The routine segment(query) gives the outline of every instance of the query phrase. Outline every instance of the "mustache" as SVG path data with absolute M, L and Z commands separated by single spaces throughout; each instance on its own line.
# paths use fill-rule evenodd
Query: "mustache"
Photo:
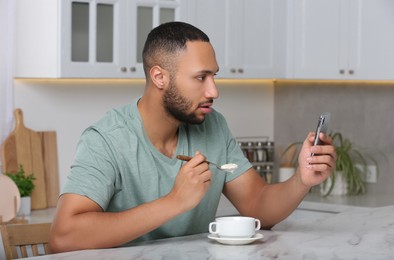
M 214 101 L 215 100 L 212 99 L 202 102 L 199 103 L 199 106 L 210 105 L 212 105 Z

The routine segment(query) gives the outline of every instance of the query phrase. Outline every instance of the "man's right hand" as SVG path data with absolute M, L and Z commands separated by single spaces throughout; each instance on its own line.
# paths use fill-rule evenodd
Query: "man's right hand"
M 190 210 L 196 206 L 201 200 L 208 190 L 210 186 L 211 176 L 211 172 L 208 163 L 206 163 L 206 157 L 199 152 L 197 152 L 192 159 L 184 164 L 179 172 L 177 176 L 173 187 L 171 191 L 168 195 L 174 199 L 177 203 L 177 205 L 181 205 L 184 211 Z

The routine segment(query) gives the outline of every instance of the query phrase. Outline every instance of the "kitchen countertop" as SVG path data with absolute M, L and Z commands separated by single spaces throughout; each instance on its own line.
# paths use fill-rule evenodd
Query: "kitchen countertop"
M 394 195 L 390 194 L 372 194 L 368 193 L 363 195 L 351 196 L 339 195 L 323 197 L 319 191 L 313 190 L 309 193 L 307 195 L 300 204 L 297 209 L 307 211 L 312 211 L 332 213 L 338 213 L 347 211 L 352 209 L 363 208 L 372 208 L 389 206 L 394 205 Z M 223 196 L 220 203 L 217 214 L 218 216 L 235 215 L 239 214 L 232 204 Z
M 358 208 L 372 208 L 389 206 L 394 205 L 394 196 L 389 194 L 368 194 L 353 196 L 331 196 L 323 197 L 319 192 L 313 191 L 308 194 L 301 203 L 298 208 L 307 210 L 322 211 L 332 212 L 336 213 Z
M 327 214 L 323 217 L 312 220 L 306 219 L 296 222 L 288 222 L 284 221 L 276 226 L 270 231 L 258 231 L 263 234 L 264 238 L 249 245 L 243 245 L 233 246 L 220 244 L 207 238 L 207 234 L 202 234 L 140 243 L 130 247 L 107 249 L 78 251 L 44 256 L 34 259 L 293 259 L 394 259 L 394 206 L 375 208 L 356 208 L 337 214 Z

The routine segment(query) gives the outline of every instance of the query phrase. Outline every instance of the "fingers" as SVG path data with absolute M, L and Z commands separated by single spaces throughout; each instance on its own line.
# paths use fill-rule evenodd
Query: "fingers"
M 186 165 L 192 168 L 197 167 L 199 165 L 204 163 L 208 165 L 206 162 L 206 157 L 198 151 L 197 151 L 193 157 L 184 165 Z
M 201 153 L 196 153 L 192 159 L 187 162 L 183 164 L 177 176 L 173 187 L 171 191 L 171 196 L 177 201 L 177 205 L 182 207 L 186 210 L 193 208 L 199 203 L 209 189 L 211 181 L 211 172 L 208 163 L 206 163 L 205 158 Z
M 328 135 L 324 133 L 321 132 L 319 135 L 319 139 L 323 142 L 323 145 L 331 145 L 332 143 L 332 138 Z M 309 132 L 309 133 L 306 140 L 312 145 L 314 141 L 315 136 L 315 132 Z
M 331 145 L 332 143 L 332 139 L 329 135 L 322 133 L 319 134 L 319 139 L 326 145 Z
M 315 133 L 314 132 L 310 132 L 304 142 L 299 158 L 299 163 L 302 182 L 309 187 L 319 184 L 327 178 L 336 167 L 336 160 L 337 156 L 335 148 L 332 143 L 331 137 L 325 134 L 320 133 L 319 137 L 323 144 L 314 146 L 313 143 L 314 143 Z
M 336 163 L 336 161 L 332 154 L 327 154 L 325 155 L 311 156 L 306 159 L 308 164 L 307 163 L 307 168 L 316 171 L 325 171 L 335 169 Z
M 304 143 L 304 145 L 310 149 L 311 154 L 318 155 L 327 154 L 331 156 L 336 160 L 336 153 L 334 145 L 333 147 L 332 139 L 329 135 L 322 133 L 319 134 L 319 138 L 323 143 L 324 144 L 320 145 L 313 146 L 314 138 L 315 138 L 315 134 L 314 132 L 310 132 L 307 137 Z
M 185 168 L 185 173 L 190 175 L 194 175 L 198 176 L 200 181 L 206 182 L 210 181 L 211 177 L 211 171 L 210 171 L 208 163 L 206 161 L 206 157 L 198 151 L 197 151 L 192 159 L 186 163 L 185 164 L 182 168 Z
M 319 146 L 314 146 L 310 147 L 310 153 L 316 156 L 326 155 L 330 155 L 332 158 L 336 159 L 336 154 L 335 147 L 331 145 L 317 145 Z

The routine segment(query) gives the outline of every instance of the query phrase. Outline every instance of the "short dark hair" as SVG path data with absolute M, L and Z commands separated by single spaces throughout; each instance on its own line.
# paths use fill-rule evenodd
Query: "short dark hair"
M 178 22 L 170 22 L 162 24 L 152 30 L 148 35 L 144 46 L 142 55 L 144 71 L 147 78 L 149 77 L 149 71 L 151 67 L 158 65 L 168 70 L 174 70 L 174 59 L 179 52 L 186 49 L 186 43 L 189 41 L 198 41 L 209 42 L 209 37 L 202 31 L 194 26 L 187 23 L 176 21 Z

